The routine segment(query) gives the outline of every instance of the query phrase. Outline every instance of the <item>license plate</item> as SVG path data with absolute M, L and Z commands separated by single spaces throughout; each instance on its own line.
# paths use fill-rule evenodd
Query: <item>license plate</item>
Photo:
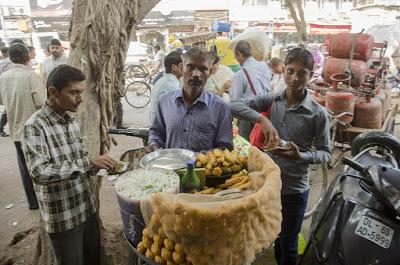
M 354 233 L 376 244 L 383 248 L 387 249 L 390 245 L 395 231 L 391 228 L 376 220 L 366 216 L 362 216 L 359 221 L 357 227 Z

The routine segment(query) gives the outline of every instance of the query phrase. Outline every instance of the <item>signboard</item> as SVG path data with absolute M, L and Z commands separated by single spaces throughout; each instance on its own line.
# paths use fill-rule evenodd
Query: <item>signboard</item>
M 65 32 L 69 31 L 70 22 L 71 18 L 67 16 L 62 16 L 64 17 L 33 17 L 32 20 L 33 27 L 35 32 Z
M 150 28 L 159 27 L 172 26 L 191 25 L 195 25 L 195 20 L 194 11 L 173 11 L 168 15 L 164 15 L 159 11 L 152 11 L 146 16 L 138 26 L 138 28 Z
M 72 6 L 73 0 L 29 0 L 31 8 L 31 16 L 34 17 L 50 17 L 63 16 L 67 16 L 71 15 L 72 11 Z
M 320 34 L 329 34 L 346 33 L 351 31 L 352 26 L 350 25 L 346 25 L 318 24 L 309 24 L 309 34 L 315 35 Z

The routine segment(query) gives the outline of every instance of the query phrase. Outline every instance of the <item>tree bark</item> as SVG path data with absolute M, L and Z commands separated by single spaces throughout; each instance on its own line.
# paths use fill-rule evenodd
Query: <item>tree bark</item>
M 302 4 L 302 0 L 286 0 L 285 2 L 293 19 L 294 20 L 297 31 L 298 37 L 299 42 L 306 42 L 307 40 L 307 27 L 304 16 L 304 9 Z
M 148 0 L 144 1 L 134 0 L 75 0 L 73 4 L 73 13 L 70 26 L 71 52 L 69 58 L 69 64 L 82 70 L 86 77 L 86 89 L 84 93 L 84 102 L 77 116 L 80 122 L 83 140 L 90 155 L 95 156 L 106 153 L 110 147 L 110 138 L 107 131 L 112 124 L 116 102 L 123 96 L 124 82 L 124 64 L 134 25 L 141 21 L 147 14 L 160 0 Z M 39 236 L 35 260 L 42 265 L 48 265 L 53 264 L 53 259 L 50 240 L 41 221 L 39 225 Z M 99 213 L 99 193 L 102 179 L 98 177 L 91 177 L 91 189 L 97 198 L 96 203 Z M 101 264 L 111 264 L 110 260 L 104 252 L 104 246 L 102 242 Z

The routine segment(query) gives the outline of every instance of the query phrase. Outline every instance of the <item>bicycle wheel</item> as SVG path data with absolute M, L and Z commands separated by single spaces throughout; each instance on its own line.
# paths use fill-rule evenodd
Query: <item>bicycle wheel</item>
M 309 183 L 310 181 L 310 190 L 307 205 L 306 211 L 304 217 L 306 219 L 312 216 L 317 209 L 323 198 L 326 192 L 328 184 L 328 180 L 327 165 L 324 164 L 312 166 L 311 171 L 310 178 Z
M 141 65 L 130 65 L 128 69 L 128 76 L 131 78 L 146 78 L 149 74 L 148 69 Z
M 136 108 L 142 108 L 149 104 L 150 100 L 150 94 L 151 90 L 149 84 L 143 81 L 134 81 L 127 85 L 125 91 L 125 98 L 128 104 L 133 107 Z

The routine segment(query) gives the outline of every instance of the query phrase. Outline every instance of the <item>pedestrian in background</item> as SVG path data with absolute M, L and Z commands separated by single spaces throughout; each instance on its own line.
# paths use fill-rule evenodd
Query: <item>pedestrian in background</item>
M 179 80 L 182 75 L 182 57 L 181 59 L 182 52 L 179 50 L 175 51 L 171 51 L 164 59 L 165 74 L 156 82 L 151 92 L 149 118 L 151 124 L 155 117 L 157 111 L 158 101 L 160 96 L 168 92 L 181 89 L 181 86 Z
M 45 59 L 43 63 L 43 73 L 41 73 L 41 76 L 44 81 L 47 80 L 48 77 L 52 70 L 59 65 L 68 63 L 68 59 L 66 55 L 64 54 L 63 49 L 61 43 L 58 39 L 52 39 L 49 46 L 49 51 L 50 55 L 49 58 Z
M 271 83 L 272 73 L 267 64 L 263 62 L 256 61 L 252 56 L 252 52 L 250 44 L 246 41 L 243 40 L 238 42 L 235 48 L 235 57 L 240 64 L 242 68 L 234 75 L 231 87 L 229 92 L 231 101 L 247 97 L 258 95 L 264 95 L 272 90 Z M 239 134 L 244 138 L 248 140 L 252 129 L 255 123 L 239 119 L 238 124 Z
M 164 68 L 164 63 L 165 53 L 162 49 L 160 45 L 156 45 L 154 46 L 155 58 L 156 63 L 157 61 L 157 65 L 156 67 L 151 74 L 153 77 L 154 75 L 153 83 L 155 83 L 163 76 Z
M 26 46 L 20 43 L 16 43 L 9 47 L 9 56 L 14 65 L 11 69 L 0 75 L 0 104 L 4 105 L 7 112 L 11 139 L 13 140 L 17 151 L 18 164 L 28 204 L 30 209 L 38 209 L 38 204 L 30 175 L 27 169 L 25 158 L 21 146 L 21 141 L 24 124 L 31 116 L 34 113 L 44 105 L 45 99 L 45 88 L 40 78 L 29 65 L 29 52 Z
M 285 87 L 285 85 L 283 75 L 283 70 L 284 66 L 282 60 L 281 60 L 278 58 L 273 58 L 269 61 L 268 66 L 269 66 L 272 73 L 272 75 L 271 86 L 273 91 L 282 91 Z

